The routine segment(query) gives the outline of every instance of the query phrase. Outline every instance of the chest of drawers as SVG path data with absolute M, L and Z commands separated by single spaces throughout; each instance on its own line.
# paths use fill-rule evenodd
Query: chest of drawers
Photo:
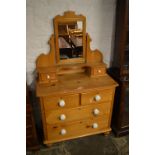
M 115 91 L 116 83 L 112 78 L 107 75 L 103 77 L 94 78 L 90 78 L 83 74 L 76 74 L 72 75 L 68 75 L 62 76 L 59 80 L 60 82 L 54 85 L 49 86 L 37 85 L 37 95 L 40 96 L 40 100 L 42 116 L 43 125 L 44 133 L 44 143 L 49 144 L 60 141 L 94 134 L 101 133 L 107 133 L 111 130 L 110 126 L 111 122 L 111 118 L 113 106 L 113 99 Z M 71 77 L 69 81 L 64 80 L 69 76 Z M 72 85 L 69 84 L 72 83 Z
M 51 36 L 49 41 L 50 47 L 50 52 L 46 55 L 42 54 L 37 58 L 36 65 L 38 76 L 36 90 L 37 95 L 40 100 L 41 109 L 43 126 L 44 132 L 44 144 L 49 144 L 60 141 L 99 133 L 109 133 L 111 130 L 110 126 L 111 122 L 111 118 L 113 106 L 113 101 L 115 90 L 117 84 L 111 77 L 106 74 L 106 65 L 103 61 L 103 56 L 101 52 L 97 49 L 92 51 L 90 48 L 91 37 L 86 33 L 86 20 L 85 16 L 81 15 L 77 15 L 72 11 L 68 11 L 62 16 L 59 15 L 54 18 L 54 30 L 55 34 Z M 62 47 L 58 44 L 60 44 L 63 39 L 64 47 Z M 74 40 L 78 41 L 78 44 L 72 41 Z

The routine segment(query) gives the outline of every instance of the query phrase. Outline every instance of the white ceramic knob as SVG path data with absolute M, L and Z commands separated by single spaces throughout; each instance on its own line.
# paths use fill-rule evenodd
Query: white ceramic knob
M 95 129 L 98 128 L 98 124 L 97 123 L 93 123 L 92 127 Z
M 61 135 L 65 135 L 67 133 L 66 129 L 62 129 L 60 132 Z
M 101 73 L 101 70 L 98 70 L 98 73 Z
M 65 101 L 61 99 L 59 102 L 59 106 L 62 107 L 66 106 L 65 105 Z
M 66 118 L 67 117 L 63 114 L 60 115 L 60 120 L 65 120 Z
M 94 99 L 96 100 L 94 101 L 100 101 L 101 100 L 101 96 L 100 95 L 96 95 Z
M 97 108 L 93 110 L 93 114 L 96 115 L 98 115 L 100 113 L 99 108 L 98 110 Z
M 47 75 L 47 79 L 50 79 L 50 75 Z

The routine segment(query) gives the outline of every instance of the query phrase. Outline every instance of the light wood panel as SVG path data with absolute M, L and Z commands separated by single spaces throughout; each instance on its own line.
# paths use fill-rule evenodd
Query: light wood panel
M 50 52 L 47 54 L 42 54 L 37 58 L 36 63 L 37 71 L 39 74 L 39 83 L 42 84 L 47 83 L 45 84 L 56 83 L 57 81 L 57 75 L 59 74 L 59 70 L 56 70 L 57 66 L 58 65 L 62 65 L 63 68 L 63 64 L 70 64 L 71 66 L 77 64 L 84 64 L 86 67 L 84 71 L 83 68 L 79 68 L 70 70 L 70 73 L 74 72 L 78 72 L 76 73 L 83 71 L 87 73 L 91 77 L 104 76 L 105 70 L 106 70 L 106 66 L 103 62 L 103 56 L 101 52 L 97 49 L 93 50 L 90 49 L 90 45 L 91 39 L 89 35 L 89 34 L 86 33 L 86 20 L 85 16 L 81 15 L 76 15 L 74 11 L 66 11 L 63 16 L 61 16 L 59 15 L 54 18 L 54 36 L 52 33 L 50 40 L 49 39 L 50 48 Z M 75 22 L 79 21 L 79 20 L 83 22 L 83 57 L 74 59 L 62 60 L 60 62 L 60 55 L 58 43 L 58 23 Z M 42 76 L 42 72 L 44 72 L 47 71 L 46 73 L 47 75 L 48 71 L 54 73 L 56 75 L 50 80 L 45 79 L 47 78 L 41 78 Z M 96 68 L 94 71 L 94 67 L 96 67 L 96 64 L 103 67 L 99 69 L 102 71 L 99 74 L 98 70 L 96 73 Z M 68 72 L 67 70 L 66 73 Z
M 94 104 L 104 102 L 111 101 L 112 99 L 113 89 L 106 89 L 104 90 L 97 90 L 93 91 L 95 90 L 89 92 L 85 92 L 81 94 L 81 105 Z M 98 101 L 96 101 L 95 98 L 96 95 L 98 95 L 102 98 Z
M 76 108 L 70 108 L 59 110 L 45 111 L 46 121 L 47 124 L 53 124 L 66 123 L 68 122 L 80 120 L 89 118 L 93 119 L 95 117 L 103 116 L 104 119 L 105 115 L 107 118 L 107 116 L 110 112 L 110 106 L 111 106 L 109 102 L 105 103 L 97 104 L 94 105 L 80 106 Z M 66 119 L 62 121 L 61 119 L 60 121 L 60 115 L 62 115 L 63 113 L 66 117 Z M 98 115 L 94 115 L 94 112 L 93 114 L 94 109 L 98 109 L 99 110 L 99 114 Z
M 43 54 L 39 55 L 39 56 L 36 61 L 36 65 L 37 69 L 41 67 L 41 68 L 45 68 L 50 66 L 54 66 L 55 64 L 55 49 L 54 38 L 54 34 L 52 34 L 50 39 L 48 43 L 49 43 L 50 47 L 50 52 L 47 54 Z
M 91 78 L 84 73 L 77 73 L 73 74 L 68 74 L 61 76 L 58 77 L 58 81 L 60 81 L 53 85 L 52 84 L 47 86 L 48 85 L 39 85 L 41 84 L 37 83 L 37 96 L 48 96 L 52 95 L 56 96 L 61 94 L 74 93 L 80 93 L 88 91 L 97 90 L 102 90 L 112 88 L 118 86 L 118 84 L 108 75 L 107 74 L 104 76 L 103 77 Z
M 45 114 L 43 102 L 43 98 L 40 98 L 40 102 L 41 112 L 42 119 L 43 129 L 44 135 L 44 139 L 47 139 L 47 127 L 45 118 Z
M 49 42 L 50 46 L 50 51 L 47 55 L 43 54 L 38 57 L 36 62 L 36 66 L 38 74 L 38 78 L 36 86 L 36 94 L 40 99 L 41 110 L 43 127 L 44 133 L 44 144 L 49 144 L 60 141 L 69 139 L 76 138 L 99 133 L 108 133 L 112 130 L 110 129 L 113 104 L 113 100 L 115 89 L 118 85 L 110 76 L 106 74 L 106 65 L 103 61 L 103 56 L 101 52 L 97 49 L 93 50 L 90 49 L 90 44 L 91 40 L 90 36 L 86 32 L 86 20 L 85 16 L 81 15 L 77 15 L 72 11 L 66 11 L 63 16 L 58 15 L 54 19 L 54 26 L 55 34 L 51 36 L 51 38 Z M 60 61 L 60 56 L 58 42 L 58 23 L 76 22 L 81 19 L 83 22 L 83 57 L 68 60 Z M 65 101 L 65 106 L 61 108 L 58 104 L 61 99 Z M 65 135 L 61 135 L 60 131 L 65 128 L 67 132 Z M 98 128 L 92 128 L 92 123 L 98 123 Z M 100 100 L 97 101 L 93 98 L 97 95 L 99 95 Z M 60 116 L 62 115 L 67 119 L 60 120 Z M 94 109 L 98 114 L 94 116 Z
M 91 133 L 92 134 L 98 132 L 103 132 L 105 128 L 106 130 L 108 127 L 107 117 L 103 118 L 99 117 L 101 118 L 95 119 L 88 119 L 73 123 L 69 124 L 64 124 L 56 126 L 47 125 L 49 126 L 47 126 L 47 130 L 48 140 L 50 140 L 54 142 L 54 141 L 65 140 L 67 138 L 75 137 L 75 135 L 78 136 L 84 135 L 83 136 Z M 61 135 L 60 133 L 61 129 L 64 129 L 68 132 L 64 135 Z M 98 124 L 98 128 L 94 129 L 95 128 L 92 128 L 93 123 L 97 123 Z
M 106 70 L 106 68 L 104 67 L 97 67 L 93 69 L 93 74 L 90 76 L 96 76 L 94 77 L 103 76 L 105 74 Z
M 65 95 L 61 95 L 56 97 L 50 97 L 52 96 L 46 97 L 43 98 L 44 103 L 44 107 L 45 111 L 55 110 L 56 109 L 61 109 L 59 110 L 63 109 L 75 107 L 79 106 L 80 101 L 79 96 L 79 94 L 69 94 Z M 61 100 L 64 100 L 65 104 L 65 105 L 64 107 L 60 107 L 59 105 L 59 101 Z
M 64 15 L 60 16 L 62 15 L 57 15 L 54 19 L 54 27 L 55 39 L 56 55 L 56 60 L 58 64 L 64 64 L 69 63 L 73 64 L 78 63 L 84 63 L 85 61 L 86 44 L 86 20 L 85 16 L 81 15 L 76 15 L 74 11 L 68 11 L 64 12 Z M 76 60 L 72 59 L 68 59 L 67 61 L 65 60 L 60 60 L 59 44 L 58 39 L 58 24 L 61 23 L 65 23 L 76 22 L 78 21 L 82 21 L 83 29 L 82 33 L 83 37 L 82 38 L 83 42 L 82 40 L 83 48 L 83 57 L 81 58 L 77 58 Z

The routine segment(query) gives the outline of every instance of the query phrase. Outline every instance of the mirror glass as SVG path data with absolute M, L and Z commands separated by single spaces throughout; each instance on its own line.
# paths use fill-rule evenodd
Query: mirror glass
M 78 58 L 82 58 L 83 56 L 83 22 L 81 21 L 73 21 L 75 22 L 59 23 L 58 24 L 58 41 L 60 57 L 60 60 L 71 59 Z

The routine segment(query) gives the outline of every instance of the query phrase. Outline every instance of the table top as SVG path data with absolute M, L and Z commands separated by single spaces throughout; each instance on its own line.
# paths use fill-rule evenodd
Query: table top
M 118 86 L 117 82 L 116 82 L 107 74 L 104 75 L 106 76 L 91 78 L 87 75 L 83 73 L 77 73 L 75 74 L 70 74 L 59 76 L 58 77 L 58 82 L 57 82 L 54 84 L 49 85 L 41 84 L 37 83 L 36 88 L 36 95 L 39 97 L 47 96 L 52 95 L 57 96 L 61 94 L 76 93 L 80 93 L 93 90 L 106 89 Z

